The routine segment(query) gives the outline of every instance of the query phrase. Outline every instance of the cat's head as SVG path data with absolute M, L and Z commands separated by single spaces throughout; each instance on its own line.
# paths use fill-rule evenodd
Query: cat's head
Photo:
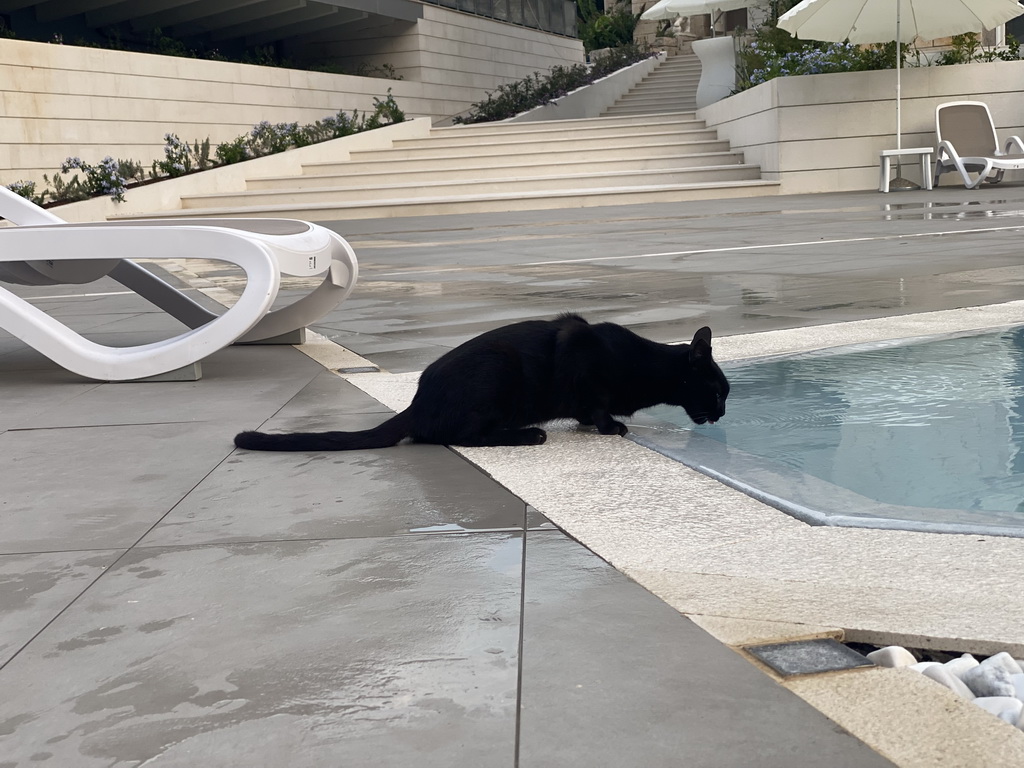
M 705 326 L 696 332 L 691 342 L 685 350 L 684 370 L 680 400 L 674 403 L 683 407 L 691 419 L 697 424 L 714 423 L 724 416 L 726 400 L 730 390 L 729 382 L 722 371 L 712 357 L 711 336 L 711 329 Z

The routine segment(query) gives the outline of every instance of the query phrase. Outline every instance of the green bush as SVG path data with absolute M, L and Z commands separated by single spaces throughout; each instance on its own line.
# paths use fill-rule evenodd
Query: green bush
M 741 91 L 777 77 L 797 75 L 889 69 L 896 66 L 896 42 L 869 46 L 858 46 L 848 42 L 834 43 L 801 40 L 794 38 L 787 32 L 769 24 L 755 31 L 753 39 L 740 50 L 738 58 L 736 91 Z M 1006 49 L 984 48 L 975 32 L 952 37 L 952 47 L 939 55 L 932 64 L 942 65 L 1001 60 L 1016 60 L 1020 58 L 1020 43 L 1011 35 L 1007 35 Z M 922 55 L 914 48 L 905 44 L 900 47 L 901 62 L 905 67 L 910 59 L 917 65 L 922 65 Z
M 632 44 L 634 40 L 634 32 L 641 14 L 633 15 L 624 3 L 610 9 L 598 10 L 596 0 L 577 0 L 577 14 L 579 35 L 587 52 L 598 49 L 611 48 Z
M 458 116 L 452 121 L 458 124 L 465 124 L 503 120 L 561 97 L 576 89 L 596 81 L 619 69 L 652 56 L 652 53 L 633 44 L 617 47 L 598 59 L 592 66 L 580 64 L 569 66 L 555 66 L 543 77 L 538 71 L 524 79 L 499 86 L 497 90 L 489 93 L 483 101 L 473 104 L 467 114 Z
M 961 64 L 976 62 L 989 62 L 999 60 L 1012 61 L 1020 59 L 1020 44 L 1012 34 L 1006 34 L 1006 49 L 984 48 L 976 32 L 970 32 L 951 37 L 951 48 L 941 53 L 934 63 L 941 65 Z

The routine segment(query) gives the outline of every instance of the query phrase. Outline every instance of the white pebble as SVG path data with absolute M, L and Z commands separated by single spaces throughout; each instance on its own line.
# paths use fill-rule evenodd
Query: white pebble
M 1016 674 L 1009 676 L 1015 688 L 1015 693 L 1016 697 L 1024 701 L 1024 673 L 1020 674 Z
M 1011 725 L 1017 725 L 1024 710 L 1024 702 L 1012 697 L 996 696 L 998 697 L 979 697 L 974 700 L 975 703 L 1006 722 Z
M 979 697 L 1015 697 L 1016 690 L 1010 679 L 1010 673 L 1003 667 L 996 664 L 987 665 L 983 663 L 977 667 L 967 670 L 963 676 L 963 682 Z
M 975 699 L 975 694 L 966 684 L 953 674 L 947 670 L 943 664 L 936 664 L 936 665 L 928 667 L 923 670 L 923 675 L 943 685 L 959 695 L 963 698 L 970 700 Z
M 908 650 L 900 646 L 889 646 L 869 653 L 865 656 L 877 666 L 891 668 L 909 666 L 916 664 L 917 660 Z
M 937 666 L 941 666 L 940 662 L 930 661 L 924 661 L 909 665 L 909 668 L 913 670 L 918 672 L 922 672 L 926 669 L 930 667 Z
M 975 657 L 968 653 L 964 653 L 961 657 L 946 662 L 943 666 L 956 677 L 962 679 L 964 674 L 967 670 L 978 666 L 980 664 Z
M 1011 675 L 1024 673 L 1024 669 L 1006 652 L 1000 652 L 984 660 L 980 665 L 987 666 L 1000 667 L 1004 669 Z

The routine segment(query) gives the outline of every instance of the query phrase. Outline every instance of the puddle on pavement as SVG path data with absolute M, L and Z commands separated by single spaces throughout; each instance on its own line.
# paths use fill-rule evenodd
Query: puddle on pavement
M 1006 205 L 1012 202 L 1007 200 L 991 200 L 987 201 L 943 202 L 931 202 L 899 204 L 884 204 L 882 208 L 885 220 L 959 220 L 987 218 L 1007 218 L 1024 217 L 1024 209 L 1016 209 L 996 210 L 995 206 Z

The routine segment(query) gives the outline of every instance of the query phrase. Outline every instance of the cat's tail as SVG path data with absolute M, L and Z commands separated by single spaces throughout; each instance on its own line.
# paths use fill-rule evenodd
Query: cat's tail
M 411 434 L 412 418 L 408 409 L 375 427 L 367 430 L 350 432 L 336 431 L 331 432 L 307 433 L 269 434 L 256 431 L 246 431 L 235 435 L 234 442 L 236 447 L 249 450 L 266 451 L 331 451 L 371 449 L 393 446 Z

